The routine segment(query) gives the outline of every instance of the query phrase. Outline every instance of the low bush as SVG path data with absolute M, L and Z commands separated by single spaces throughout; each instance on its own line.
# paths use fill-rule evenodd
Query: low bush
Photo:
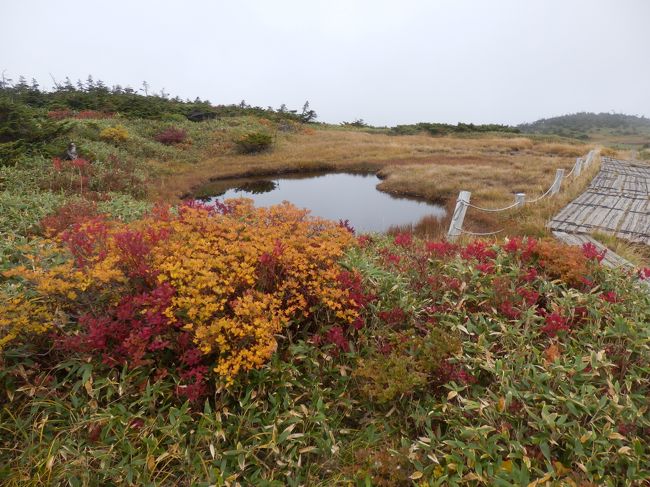
M 173 145 L 183 143 L 187 138 L 187 134 L 186 130 L 170 127 L 158 133 L 154 138 L 158 142 L 159 142 L 165 145 Z
M 105 141 L 117 144 L 125 141 L 129 139 L 129 134 L 125 127 L 121 125 L 110 127 L 103 129 L 100 133 L 100 138 Z
M 141 198 L 145 193 L 145 181 L 132 158 L 122 158 L 110 153 L 105 160 L 91 162 L 86 159 L 80 158 L 73 160 L 63 160 L 59 158 L 53 158 L 51 167 L 47 171 L 47 177 L 42 179 L 40 183 L 43 188 L 56 191 L 63 191 L 69 194 L 77 194 L 100 200 L 105 199 L 104 194 L 110 192 L 119 192 Z
M 43 223 L 50 233 L 61 232 L 60 239 L 74 259 L 48 269 L 39 268 L 36 260 L 30 268 L 17 268 L 5 276 L 19 278 L 36 298 L 13 303 L 5 296 L 6 307 L 1 313 L 5 328 L 14 323 L 4 334 L 12 340 L 26 319 L 40 331 L 51 326 L 55 316 L 65 316 L 66 327 L 60 341 L 65 348 L 102 357 L 104 363 L 137 366 L 147 363 L 179 370 L 184 381 L 180 393 L 196 399 L 204 393 L 210 367 L 228 385 L 241 373 L 265 364 L 277 347 L 276 334 L 297 332 L 299 324 L 308 319 L 326 323 L 349 324 L 359 317 L 348 292 L 338 281 L 339 269 L 336 262 L 351 239 L 350 233 L 333 223 L 307 217 L 305 212 L 288 205 L 256 210 L 248 203 L 236 200 L 217 209 L 195 204 L 182 207 L 177 216 L 159 209 L 145 219 L 129 224 L 108 221 L 87 211 L 81 221 L 66 208 Z M 32 303 L 37 314 L 30 317 Z M 181 253 L 188 258 L 179 260 Z
M 237 149 L 240 153 L 248 154 L 257 153 L 269 150 L 272 146 L 273 140 L 273 136 L 259 132 L 246 134 L 235 141 Z
M 21 235 L 33 234 L 39 232 L 39 223 L 42 218 L 56 210 L 64 201 L 64 195 L 48 191 L 40 191 L 36 192 L 32 191 L 19 194 L 12 192 L 5 191 L 0 193 L 0 240 L 5 233 L 13 233 Z

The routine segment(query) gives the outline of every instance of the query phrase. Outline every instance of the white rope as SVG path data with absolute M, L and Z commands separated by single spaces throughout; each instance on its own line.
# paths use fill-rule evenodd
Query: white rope
M 462 233 L 474 236 L 485 236 L 494 235 L 500 233 L 504 231 L 504 229 L 502 229 L 492 232 L 479 233 L 475 232 L 468 231 L 461 228 L 454 227 L 454 228 Z
M 534 199 L 528 200 L 527 203 L 533 203 L 538 201 L 542 199 L 550 193 L 554 186 L 554 184 L 552 184 L 546 192 L 540 196 Z
M 574 171 L 576 167 L 576 164 L 574 164 L 574 165 L 569 173 L 566 174 L 562 177 L 565 179 L 569 177 Z
M 503 208 L 495 208 L 495 209 L 479 207 L 468 203 L 467 206 L 481 211 L 490 212 L 499 212 L 508 210 L 513 208 L 519 206 L 518 202 L 513 203 L 513 204 Z

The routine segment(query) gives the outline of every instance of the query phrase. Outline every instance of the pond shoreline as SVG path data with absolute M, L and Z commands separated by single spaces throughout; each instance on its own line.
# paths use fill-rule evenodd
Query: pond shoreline
M 335 221 L 349 220 L 351 225 L 363 232 L 387 232 L 390 228 L 422 225 L 423 220 L 440 222 L 446 218 L 449 211 L 447 205 L 432 204 L 424 199 L 382 190 L 381 185 L 382 181 L 376 173 L 365 171 L 307 171 L 295 172 L 245 178 L 221 178 L 198 188 L 193 193 L 191 197 L 210 202 L 241 197 L 251 199 L 256 206 L 269 207 L 287 201 L 300 208 L 305 208 L 311 211 L 313 215 Z
M 343 170 L 331 165 L 319 166 L 299 169 L 291 168 L 272 170 L 257 170 L 253 169 L 224 176 L 216 176 L 208 178 L 205 182 L 199 184 L 193 185 L 191 189 L 180 194 L 179 199 L 184 200 L 195 198 L 200 189 L 209 185 L 211 183 L 226 182 L 237 180 L 257 179 L 264 178 L 300 176 L 309 177 L 315 177 L 330 174 L 344 174 L 370 176 L 375 176 L 381 181 L 376 187 L 377 190 L 394 197 L 408 199 L 418 202 L 448 207 L 450 199 L 441 197 L 437 198 L 429 198 L 418 192 L 414 191 L 395 190 L 385 187 L 384 182 L 390 177 L 379 169 L 375 170 L 356 168 L 347 168 Z

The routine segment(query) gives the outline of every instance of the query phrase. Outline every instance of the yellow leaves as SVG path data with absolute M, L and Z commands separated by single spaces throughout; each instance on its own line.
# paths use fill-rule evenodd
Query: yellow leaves
M 197 343 L 203 351 L 217 354 L 216 372 L 229 382 L 241 371 L 260 366 L 267 361 L 277 346 L 274 337 L 290 322 L 308 317 L 313 306 L 330 310 L 339 320 L 350 323 L 357 317 L 347 292 L 338 287 L 338 259 L 352 239 L 349 233 L 331 222 L 306 217 L 307 213 L 287 204 L 275 207 L 255 209 L 249 201 L 239 199 L 233 203 L 233 214 L 207 217 L 205 211 L 198 209 L 184 209 L 182 221 L 171 222 L 174 230 L 168 241 L 153 251 L 155 267 L 161 271 L 157 281 L 170 283 L 176 290 L 172 307 L 165 315 L 184 316 L 191 321 Z
M 350 233 L 332 222 L 307 216 L 307 212 L 288 204 L 256 209 L 249 200 L 231 200 L 232 213 L 227 215 L 211 214 L 200 208 L 182 208 L 178 217 L 166 220 L 151 216 L 130 224 L 111 222 L 94 252 L 86 256 L 84 267 L 78 267 L 71 261 L 49 268 L 34 261 L 34 269 L 18 268 L 8 271 L 4 275 L 23 278 L 39 297 L 43 309 L 22 302 L 17 309 L 10 308 L 0 311 L 0 345 L 14 338 L 20 332 L 46 329 L 51 324 L 54 313 L 68 313 L 73 317 L 85 311 L 89 301 L 99 310 L 117 303 L 141 284 L 133 282 L 130 266 L 143 264 L 152 271 L 149 286 L 170 285 L 175 291 L 163 315 L 194 335 L 194 342 L 203 353 L 215 355 L 215 370 L 230 384 L 241 371 L 262 366 L 278 347 L 275 338 L 290 322 L 298 324 L 316 310 L 324 319 L 350 323 L 357 318 L 356 308 L 347 291 L 340 288 L 338 260 L 353 239 Z M 119 237 L 126 232 L 140 232 L 148 252 L 136 262 L 126 261 Z M 53 243 L 62 251 L 62 243 Z M 157 239 L 150 235 L 165 235 Z
M 23 296 L 14 297 L 10 297 L 0 293 L 0 349 L 7 343 L 15 339 L 22 334 L 33 333 L 41 333 L 52 327 L 53 316 L 45 306 L 35 300 L 30 300 Z

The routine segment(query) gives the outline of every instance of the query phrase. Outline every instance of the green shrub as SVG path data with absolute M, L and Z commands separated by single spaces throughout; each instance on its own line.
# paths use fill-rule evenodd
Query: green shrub
M 6 99 L 0 99 L 0 165 L 11 163 L 15 162 L 20 156 L 36 152 L 46 143 L 64 134 L 70 130 L 70 124 L 63 122 L 58 122 L 49 119 L 30 107 L 14 103 Z
M 63 203 L 64 197 L 62 194 L 54 193 L 46 191 L 38 192 L 32 192 L 19 194 L 5 191 L 0 193 L 0 235 L 6 232 L 10 232 L 23 235 L 37 230 L 40 220 L 47 215 L 53 212 Z
M 245 135 L 237 140 L 235 142 L 237 148 L 240 153 L 249 154 L 262 152 L 270 149 L 272 145 L 273 140 L 272 136 L 259 132 L 258 132 Z
M 392 350 L 388 354 L 374 353 L 367 359 L 362 359 L 354 373 L 363 396 L 372 402 L 382 404 L 390 402 L 402 396 L 411 396 L 419 394 L 434 387 L 444 375 L 443 368 L 444 363 L 451 355 L 460 351 L 460 343 L 457 338 L 441 330 L 433 330 L 424 337 L 412 337 L 396 336 L 391 346 Z
M 147 212 L 151 210 L 152 205 L 148 202 L 136 199 L 132 195 L 117 193 L 109 193 L 110 199 L 98 203 L 97 207 L 100 212 L 110 215 L 110 217 L 124 222 L 130 222 L 143 217 Z

